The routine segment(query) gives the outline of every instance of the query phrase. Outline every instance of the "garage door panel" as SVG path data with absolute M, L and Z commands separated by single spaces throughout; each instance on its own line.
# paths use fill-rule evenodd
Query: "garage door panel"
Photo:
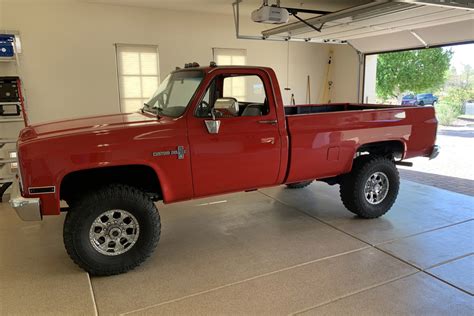
M 449 22 L 453 23 L 466 20 L 467 17 L 474 17 L 472 14 L 460 13 L 458 15 L 446 14 L 447 13 L 440 14 L 442 13 L 431 16 L 425 21 L 421 22 L 416 20 L 415 18 L 401 22 L 399 21 L 390 23 L 386 23 L 380 26 L 373 26 L 366 28 L 365 32 L 355 32 L 352 34 L 349 33 L 344 35 L 345 40 L 350 40 L 359 38 L 363 37 L 372 36 L 383 35 L 389 33 L 394 33 L 405 30 L 416 30 L 419 28 L 427 28 L 431 27 L 438 26 L 443 23 Z
M 414 36 L 407 31 L 402 31 L 404 32 L 400 32 L 382 35 L 363 38 L 358 39 L 349 41 L 350 45 L 351 44 L 358 50 L 365 53 L 382 51 L 397 50 L 401 48 L 419 47 L 421 44 Z
M 429 29 L 423 29 L 417 30 L 417 34 L 418 34 L 426 41 L 431 44 L 442 44 L 446 43 L 446 40 L 450 40 L 452 42 L 457 42 L 470 41 L 474 40 L 474 13 L 471 14 L 471 19 L 463 22 L 456 23 L 433 27 Z
M 399 27 L 405 24 L 414 24 L 435 19 L 445 18 L 453 15 L 456 10 L 436 7 L 432 7 L 424 8 L 420 7 L 401 13 L 400 12 L 388 14 L 368 20 L 367 19 L 351 22 L 350 24 L 344 23 L 336 23 L 331 26 L 326 26 L 321 33 L 314 33 L 314 38 L 332 38 L 336 37 L 342 39 L 342 40 L 347 39 L 346 36 L 351 36 L 358 33 L 365 33 L 368 31 L 373 31 L 395 27 Z M 455 15 L 465 14 L 467 12 L 457 10 L 459 12 Z
M 452 22 L 452 23 L 422 28 L 413 28 L 413 30 L 431 46 L 438 45 L 444 45 L 462 42 L 474 41 L 474 16 L 471 12 L 469 20 Z M 367 53 L 415 48 L 419 48 L 423 46 L 421 42 L 417 39 L 408 31 L 401 31 L 392 33 L 349 40 L 349 43 L 353 45 L 356 49 L 362 52 Z M 445 22 L 457 17 L 442 19 Z

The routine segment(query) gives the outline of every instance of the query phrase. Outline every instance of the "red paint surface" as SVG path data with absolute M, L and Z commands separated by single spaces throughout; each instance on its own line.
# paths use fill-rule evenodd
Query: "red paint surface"
M 47 186 L 56 186 L 55 194 L 40 194 L 43 215 L 58 215 L 61 180 L 69 173 L 80 170 L 113 166 L 134 165 L 150 166 L 157 174 L 161 185 L 165 203 L 230 192 L 246 190 L 311 179 L 330 177 L 350 171 L 354 154 L 359 146 L 368 143 L 389 140 L 401 141 L 405 147 L 405 158 L 429 155 L 434 144 L 437 125 L 433 107 L 399 107 L 375 106 L 381 109 L 292 115 L 285 117 L 281 94 L 276 76 L 271 69 L 260 67 L 220 67 L 216 68 L 202 68 L 206 75 L 201 85 L 184 114 L 178 118 L 163 117 L 160 121 L 152 114 L 145 113 L 117 114 L 56 122 L 26 127 L 20 134 L 18 145 L 23 188 Z M 223 73 L 256 74 L 263 80 L 271 112 L 266 116 L 250 117 L 222 118 L 220 132 L 216 135 L 208 134 L 203 119 L 194 116 L 196 106 L 214 76 Z M 176 150 L 177 146 L 184 146 L 186 151 L 185 158 L 179 161 L 175 155 L 154 157 L 152 152 Z M 260 120 L 278 120 L 276 125 L 262 124 Z M 273 143 L 263 142 L 269 139 L 274 139 Z M 22 195 L 30 197 L 26 189 Z

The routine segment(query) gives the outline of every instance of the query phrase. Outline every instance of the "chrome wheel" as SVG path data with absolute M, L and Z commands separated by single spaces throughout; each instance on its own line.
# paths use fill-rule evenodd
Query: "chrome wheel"
M 381 203 L 386 197 L 388 193 L 389 189 L 389 182 L 388 178 L 386 174 L 382 172 L 375 172 L 370 176 L 366 182 L 364 190 L 364 194 L 366 201 L 373 205 Z
M 89 239 L 91 244 L 95 250 L 104 255 L 111 256 L 121 255 L 131 249 L 138 239 L 139 233 L 139 225 L 137 219 L 129 212 L 122 210 L 109 210 L 99 215 L 92 224 L 89 233 Z

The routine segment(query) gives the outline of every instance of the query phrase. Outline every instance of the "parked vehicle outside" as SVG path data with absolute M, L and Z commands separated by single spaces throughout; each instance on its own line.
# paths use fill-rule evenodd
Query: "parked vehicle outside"
M 435 96 L 431 93 L 423 93 L 425 94 L 420 94 L 416 95 L 410 94 L 403 96 L 401 105 L 418 105 L 422 106 L 427 105 L 432 105 L 434 106 L 438 101 L 438 97 Z
M 432 105 L 434 106 L 438 101 L 438 97 L 435 96 L 431 93 L 426 93 L 424 94 L 418 94 L 416 100 L 417 98 L 417 104 L 422 106 L 425 105 Z
M 348 210 L 362 218 L 376 218 L 386 213 L 395 202 L 399 189 L 399 175 L 395 164 L 403 164 L 402 160 L 419 156 L 433 158 L 439 153 L 435 144 L 437 123 L 433 107 L 406 107 L 387 105 L 340 103 L 284 106 L 275 71 L 265 67 L 218 66 L 200 67 L 189 63 L 186 68 L 173 71 L 160 85 L 154 96 L 136 113 L 107 115 L 28 126 L 21 131 L 17 145 L 19 172 L 10 203 L 23 220 L 40 220 L 47 215 L 59 215 L 61 211 L 67 211 L 63 232 L 65 248 L 74 262 L 93 275 L 109 275 L 127 272 L 144 262 L 152 253 L 160 239 L 161 221 L 155 201 L 169 203 L 240 191 L 249 191 L 283 184 L 292 189 L 303 188 L 316 179 L 332 185 L 339 184 L 342 202 Z M 65 201 L 70 208 L 61 208 L 60 200 Z M 231 89 L 237 83 L 247 89 Z
M 417 101 L 416 96 L 412 94 L 408 94 L 408 95 L 403 96 L 402 100 L 401 105 L 416 105 Z

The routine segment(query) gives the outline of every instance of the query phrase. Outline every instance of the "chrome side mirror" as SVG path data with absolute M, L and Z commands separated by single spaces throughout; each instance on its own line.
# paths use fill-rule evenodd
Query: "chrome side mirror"
M 239 104 L 237 100 L 238 99 L 232 98 L 227 97 L 225 98 L 220 98 L 215 101 L 214 108 L 215 109 L 220 112 L 224 114 L 226 114 L 230 116 L 238 116 L 239 114 Z
M 215 111 L 214 107 L 211 111 L 212 119 L 213 120 L 205 120 L 205 124 L 209 134 L 218 134 L 219 132 L 221 120 L 216 120 Z

